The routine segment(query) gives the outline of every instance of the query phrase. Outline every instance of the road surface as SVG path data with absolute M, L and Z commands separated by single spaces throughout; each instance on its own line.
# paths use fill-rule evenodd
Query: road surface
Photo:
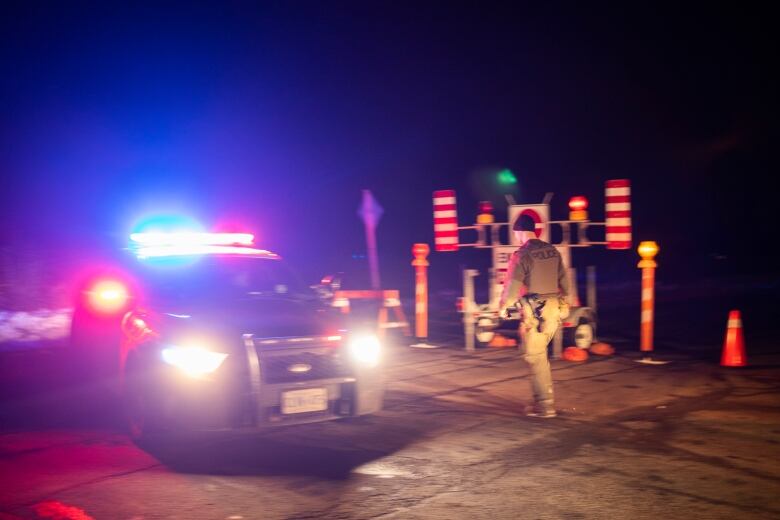
M 526 418 L 522 412 L 530 397 L 527 373 L 514 348 L 463 351 L 457 325 L 436 319 L 431 328 L 443 349 L 417 350 L 398 343 L 387 350 L 387 405 L 380 414 L 354 421 L 306 425 L 259 434 L 190 436 L 154 446 L 138 447 L 108 421 L 74 421 L 66 404 L 73 400 L 60 383 L 62 349 L 33 350 L 1 355 L 3 383 L 2 430 L 0 437 L 0 518 L 151 519 L 448 518 L 559 518 L 564 519 L 639 518 L 780 518 L 780 366 L 773 342 L 750 346 L 750 366 L 741 370 L 718 367 L 719 344 L 704 348 L 682 334 L 686 326 L 671 319 L 679 309 L 670 301 L 662 304 L 660 336 L 680 348 L 664 348 L 658 355 L 673 362 L 660 366 L 640 365 L 632 337 L 615 338 L 618 352 L 610 358 L 591 357 L 586 363 L 553 362 L 559 417 L 551 420 Z

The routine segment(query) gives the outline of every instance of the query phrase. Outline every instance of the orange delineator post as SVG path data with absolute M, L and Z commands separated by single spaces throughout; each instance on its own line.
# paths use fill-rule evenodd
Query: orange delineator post
M 388 320 L 388 312 L 386 307 L 382 306 L 378 311 L 377 324 L 377 335 L 380 339 L 384 339 L 385 335 L 385 331 Z
M 640 340 L 640 350 L 643 352 L 651 352 L 653 348 L 654 303 L 654 280 L 655 268 L 651 267 L 646 267 L 642 269 L 642 288 L 641 311 Z
M 427 268 L 430 264 L 426 259 L 430 251 L 429 245 L 422 243 L 417 243 L 412 246 L 412 251 L 414 258 L 412 265 L 415 269 L 415 335 L 417 339 L 423 340 L 427 338 L 428 334 L 428 305 Z
M 638 268 L 642 269 L 642 280 L 640 334 L 640 350 L 643 354 L 644 359 L 649 359 L 649 353 L 653 351 L 654 306 L 654 286 L 655 270 L 657 266 L 654 258 L 657 253 L 659 248 L 655 242 L 648 241 L 639 243 L 638 251 L 642 259 L 638 264 Z

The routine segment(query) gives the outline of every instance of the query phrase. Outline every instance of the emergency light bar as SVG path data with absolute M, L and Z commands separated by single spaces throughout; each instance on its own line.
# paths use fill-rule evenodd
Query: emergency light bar
M 174 245 L 164 245 L 142 246 L 134 250 L 136 256 L 140 259 L 183 256 L 220 255 L 244 255 L 262 257 L 270 259 L 280 259 L 277 254 L 264 250 L 241 246 L 203 245 L 176 244 Z
M 254 242 L 254 236 L 249 233 L 214 233 L 192 232 L 153 232 L 149 233 L 134 233 L 130 235 L 130 240 L 140 247 L 150 247 L 154 246 L 165 247 L 187 247 L 210 246 L 251 246 Z

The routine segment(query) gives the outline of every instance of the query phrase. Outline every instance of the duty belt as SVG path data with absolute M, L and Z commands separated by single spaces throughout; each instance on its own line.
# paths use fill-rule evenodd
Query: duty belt
M 545 294 L 543 295 L 535 293 L 530 293 L 520 298 L 517 303 L 522 305 L 524 299 L 526 304 L 530 306 L 534 315 L 537 319 L 541 319 L 541 313 L 546 303 L 547 299 L 555 295 L 551 295 Z

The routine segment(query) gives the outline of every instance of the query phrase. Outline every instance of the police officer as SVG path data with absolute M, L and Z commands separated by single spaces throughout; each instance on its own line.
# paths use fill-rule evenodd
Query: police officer
M 557 416 L 554 405 L 552 377 L 547 351 L 548 344 L 556 333 L 561 321 L 568 316 L 568 281 L 567 272 L 559 252 L 550 244 L 536 238 L 534 220 L 527 215 L 521 215 L 513 224 L 513 233 L 520 246 L 512 255 L 507 270 L 507 275 L 499 304 L 499 315 L 503 318 L 508 317 L 508 307 L 518 305 L 521 314 L 519 328 L 522 357 L 531 369 L 531 383 L 534 399 L 534 407 L 527 415 L 535 417 L 550 418 Z

